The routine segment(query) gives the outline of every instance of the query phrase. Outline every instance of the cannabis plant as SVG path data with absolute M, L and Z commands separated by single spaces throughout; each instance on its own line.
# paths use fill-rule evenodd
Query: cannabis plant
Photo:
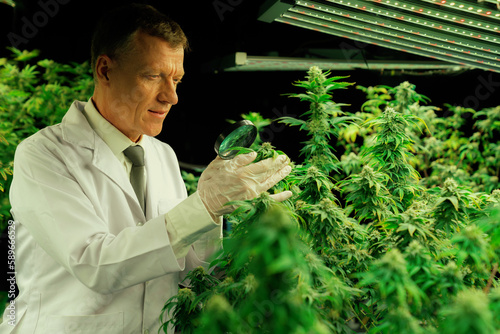
M 345 198 L 346 202 L 350 204 L 346 209 L 349 215 L 354 210 L 354 215 L 359 221 L 376 222 L 384 221 L 389 216 L 395 212 L 399 212 L 397 203 L 390 194 L 386 186 L 389 180 L 389 176 L 382 172 L 376 171 L 369 165 L 365 165 L 359 174 L 353 174 L 339 183 L 341 189 L 343 194 L 347 194 Z
M 399 112 L 403 114 L 409 113 L 411 106 L 417 105 L 421 102 L 426 103 L 430 101 L 430 99 L 424 95 L 420 94 L 415 91 L 416 86 L 406 81 L 399 85 L 394 88 L 390 89 L 390 93 L 395 97 L 393 101 L 389 104 Z
M 404 115 L 396 111 L 392 108 L 387 108 L 383 114 L 372 120 L 366 122 L 366 125 L 378 127 L 374 145 L 367 148 L 365 154 L 372 159 L 373 166 L 378 170 L 382 170 L 387 175 L 386 186 L 389 192 L 397 202 L 398 209 L 403 211 L 411 205 L 416 192 L 420 191 L 423 189 L 417 184 L 420 176 L 413 166 L 409 163 L 410 151 L 413 142 L 406 132 L 406 128 L 421 120 L 417 117 L 413 115 Z
M 299 98 L 300 100 L 309 102 L 310 107 L 309 111 L 305 112 L 301 117 L 308 116 L 307 120 L 298 119 L 291 117 L 284 117 L 280 118 L 280 122 L 294 126 L 300 126 L 300 130 L 306 130 L 310 139 L 304 143 L 305 145 L 301 150 L 301 155 L 305 155 L 305 162 L 313 165 L 327 174 L 334 170 L 338 159 L 333 153 L 334 149 L 330 144 L 330 140 L 339 136 L 340 129 L 354 119 L 352 116 L 342 116 L 346 114 L 340 108 L 346 105 L 332 102 L 331 91 L 338 89 L 343 89 L 353 84 L 346 82 L 336 82 L 347 77 L 338 76 L 328 78 L 329 73 L 324 73 L 317 67 L 311 67 L 305 80 L 296 82 L 295 86 L 306 89 L 306 93 L 296 94 L 289 94 L 290 97 Z
M 413 106 L 417 105 L 420 103 L 426 103 L 430 101 L 429 98 L 416 92 L 416 86 L 406 81 L 395 87 L 392 87 L 384 85 L 379 85 L 371 87 L 356 86 L 356 88 L 362 91 L 366 94 L 367 101 L 361 106 L 361 110 L 366 110 L 377 116 L 388 107 L 392 107 L 397 111 L 403 114 L 408 114 Z
M 74 100 L 86 100 L 91 96 L 93 88 L 93 80 L 90 67 L 88 62 L 80 64 L 61 64 L 49 59 L 35 60 L 39 55 L 39 51 L 21 51 L 14 48 L 8 48 L 12 53 L 11 58 L 0 58 L 0 149 L 0 190 L 8 190 L 11 182 L 11 170 L 15 150 L 20 141 L 47 126 L 60 122 L 66 111 Z M 0 215 L 3 215 L 0 230 L 4 228 L 9 217 L 10 206 L 6 192 L 0 194 Z
M 458 186 L 457 182 L 451 178 L 447 178 L 437 196 L 432 214 L 435 219 L 435 228 L 450 233 L 458 231 L 469 223 L 469 215 L 470 211 L 474 205 L 478 206 L 478 199 L 476 194 L 462 186 Z
M 476 112 L 473 117 L 476 121 L 474 127 L 479 131 L 477 136 L 475 138 L 478 142 L 478 150 L 482 158 L 481 166 L 473 173 L 472 177 L 478 185 L 484 185 L 483 191 L 490 192 L 500 187 L 500 164 L 497 162 L 500 161 L 500 144 L 498 141 L 500 134 L 500 106 L 493 108 L 489 108 Z M 477 163 L 474 160 L 474 165 Z
M 228 219 L 234 227 L 224 242 L 224 249 L 212 263 L 216 273 L 199 269 L 188 275 L 187 287 L 166 303 L 163 313 L 173 316 L 164 326 L 175 325 L 185 333 L 356 333 L 493 333 L 500 330 L 500 299 L 498 272 L 500 260 L 500 191 L 498 187 L 498 133 L 499 107 L 476 111 L 456 106 L 446 105 L 452 113 L 437 117 L 438 107 L 424 105 L 429 99 L 417 93 L 415 86 L 407 82 L 395 87 L 379 86 L 364 88 L 368 100 L 361 111 L 348 114 L 330 99 L 335 88 L 345 88 L 351 84 L 337 82 L 341 77 L 328 78 L 329 74 L 312 67 L 304 80 L 295 83 L 307 93 L 291 95 L 309 103 L 309 110 L 298 119 L 287 117 L 279 120 L 307 131 L 309 139 L 301 150 L 303 161 L 290 163 L 294 167 L 289 176 L 269 192 L 292 190 L 293 197 L 284 203 L 274 203 L 266 192 L 254 200 L 234 203 L 238 208 Z M 269 142 L 257 147 L 258 159 L 275 158 L 284 152 L 275 150 Z M 344 154 L 339 160 L 332 144 L 334 139 Z M 468 124 L 465 119 L 472 114 L 475 124 Z M 473 129 L 471 137 L 464 136 Z
M 362 91 L 366 96 L 367 101 L 362 104 L 361 109 L 373 115 L 378 116 L 388 106 L 390 102 L 393 98 L 390 92 L 391 87 L 387 86 L 381 85 L 366 87 L 357 84 L 356 88 Z
M 468 289 L 458 293 L 451 305 L 445 307 L 441 312 L 442 320 L 440 325 L 441 333 L 446 334 L 467 334 L 471 333 L 484 334 L 496 333 L 494 324 L 493 315 L 489 307 L 488 296 L 484 294 L 481 290 L 473 289 Z
M 339 274 L 343 279 L 347 279 L 348 275 L 365 267 L 364 261 L 369 260 L 370 256 L 362 245 L 364 241 L 367 237 L 366 232 L 356 221 L 348 216 L 341 206 L 329 198 L 323 198 L 318 204 L 311 204 L 298 200 L 295 204 L 297 213 L 303 228 L 307 233 L 307 239 L 311 249 L 315 251 L 325 263 L 330 268 Z
M 327 303 L 338 312 L 347 304 L 350 296 L 354 292 L 341 284 L 333 286 L 329 283 L 330 272 L 315 256 L 297 236 L 300 232 L 296 220 L 285 205 L 273 201 L 266 192 L 260 196 L 252 201 L 235 202 L 239 207 L 229 218 L 233 220 L 234 228 L 231 237 L 225 241 L 223 251 L 215 261 L 224 272 L 225 277 L 217 279 L 206 274 L 202 269 L 198 269 L 199 275 L 189 274 L 190 287 L 180 290 L 179 294 L 167 302 L 163 312 L 170 311 L 173 317 L 162 325 L 165 330 L 169 324 L 177 325 L 185 333 L 205 333 L 209 331 L 242 333 L 331 333 L 329 323 L 325 323 L 321 314 L 324 310 L 323 305 Z M 345 302 L 339 303 L 339 295 Z M 200 282 L 206 282 L 201 289 Z M 204 310 L 200 316 L 199 309 Z
M 191 173 L 181 169 L 181 173 L 188 195 L 190 195 L 196 192 L 198 183 L 200 177 L 200 173 Z

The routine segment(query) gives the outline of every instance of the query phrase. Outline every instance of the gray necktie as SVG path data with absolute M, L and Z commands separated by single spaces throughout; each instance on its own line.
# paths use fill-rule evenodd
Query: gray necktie
M 130 159 L 132 163 L 132 167 L 130 175 L 130 181 L 136 194 L 142 209 L 145 213 L 145 193 L 144 195 L 145 180 L 144 149 L 138 145 L 136 146 L 130 146 L 123 151 L 126 157 Z

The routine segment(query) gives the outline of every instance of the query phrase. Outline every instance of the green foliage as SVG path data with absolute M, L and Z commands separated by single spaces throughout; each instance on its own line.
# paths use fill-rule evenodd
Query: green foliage
M 379 298 L 384 301 L 379 307 L 382 312 L 388 309 L 406 308 L 411 307 L 415 310 L 419 311 L 426 296 L 411 278 L 407 268 L 407 264 L 405 259 L 398 249 L 393 249 L 385 254 L 379 259 L 375 260 L 368 271 L 362 275 L 363 278 L 359 284 L 362 286 L 374 286 L 379 295 Z
M 354 216 L 360 221 L 383 221 L 387 217 L 398 210 L 397 204 L 391 196 L 386 186 L 389 178 L 385 173 L 377 172 L 369 165 L 365 165 L 359 174 L 353 174 L 339 183 L 342 193 L 347 193 L 346 202 L 351 204 L 346 209 L 348 213 L 354 212 Z
M 424 215 L 420 212 L 413 209 L 409 209 L 406 211 L 401 213 L 397 213 L 386 219 L 382 224 L 384 228 L 391 231 L 396 239 L 395 241 L 397 246 L 403 249 L 407 248 L 409 244 L 416 241 L 428 245 L 439 240 L 438 239 L 432 225 L 432 220 Z
M 495 329 L 500 327 L 500 288 L 497 287 L 490 292 L 489 297 L 489 308 L 492 313 L 493 317 Z
M 359 85 L 355 87 L 365 93 L 367 100 L 361 107 L 362 110 L 370 113 L 374 115 L 379 115 L 385 107 L 389 105 L 389 104 L 392 99 L 390 92 L 391 87 L 382 85 L 371 87 L 364 87 Z
M 260 147 L 258 147 L 257 151 L 257 155 L 253 162 L 256 163 L 263 160 L 268 159 L 270 158 L 275 159 L 280 155 L 284 155 L 285 153 L 284 152 L 275 150 L 273 146 L 270 143 L 266 142 L 265 143 L 261 143 Z
M 496 332 L 494 325 L 493 316 L 489 306 L 488 297 L 482 291 L 474 289 L 468 289 L 458 293 L 451 304 L 443 308 L 441 315 L 443 318 L 440 328 L 442 334 L 467 334 L 471 333 L 484 334 L 490 334 Z
M 361 109 L 372 113 L 377 116 L 388 107 L 393 107 L 398 113 L 407 114 L 412 107 L 419 104 L 421 102 L 426 102 L 431 100 L 427 97 L 417 93 L 415 90 L 416 86 L 406 81 L 395 87 L 391 87 L 382 85 L 371 87 L 356 86 L 356 87 L 365 93 L 368 100 L 362 105 Z
M 428 187 L 442 184 L 449 177 L 453 177 L 459 185 L 467 185 L 474 191 L 490 192 L 500 187 L 499 179 L 500 175 L 498 141 L 500 134 L 500 107 L 493 107 L 478 111 L 460 106 L 445 104 L 444 116 L 439 116 L 435 113 L 442 108 L 431 106 L 424 106 L 420 104 L 429 102 L 428 98 L 417 93 L 414 85 L 406 82 L 393 88 L 386 86 L 356 87 L 366 93 L 368 101 L 363 104 L 362 108 L 363 112 L 356 113 L 366 120 L 370 118 L 370 114 L 377 118 L 387 107 L 392 107 L 396 111 L 404 115 L 412 115 L 424 121 L 430 131 L 423 134 L 416 133 L 412 127 L 406 128 L 407 135 L 412 141 L 416 156 L 409 158 L 410 164 L 424 177 L 420 183 Z M 353 150 L 352 145 L 347 140 L 344 144 L 347 153 Z M 370 139 L 371 132 L 364 132 L 365 142 Z
M 329 267 L 336 271 L 345 278 L 349 274 L 363 267 L 364 263 L 359 260 L 366 260 L 371 256 L 359 245 L 367 238 L 366 231 L 353 219 L 348 217 L 342 207 L 331 199 L 327 198 L 323 198 L 320 202 L 311 204 L 298 200 L 295 204 L 296 212 L 300 218 L 300 222 L 303 229 L 307 232 L 309 245 L 321 258 Z
M 192 320 L 200 311 L 198 306 L 195 302 L 195 294 L 190 288 L 181 288 L 175 297 L 168 300 L 161 312 L 160 321 L 162 324 L 161 328 L 166 334 L 168 329 L 169 325 L 174 326 L 179 331 L 183 333 L 189 333 L 193 325 Z M 165 311 L 171 317 L 168 321 L 164 321 L 163 317 Z
M 195 270 L 201 273 L 188 276 L 191 287 L 181 290 L 181 295 L 168 300 L 163 311 L 173 311 L 173 318 L 164 323 L 164 329 L 170 323 L 178 326 L 182 333 L 201 333 L 212 332 L 216 329 L 222 332 L 245 333 L 329 333 L 328 324 L 321 320 L 322 304 L 327 303 L 335 306 L 339 312 L 349 302 L 350 296 L 355 290 L 346 288 L 339 280 L 335 286 L 329 283 L 332 274 L 315 256 L 297 236 L 300 232 L 296 220 L 284 204 L 275 202 L 265 193 L 254 200 L 239 202 L 240 206 L 229 218 L 235 226 L 231 237 L 225 241 L 223 253 L 219 255 L 216 261 L 225 272 L 223 280 L 209 276 L 201 269 Z M 199 317 L 199 309 L 204 311 Z
M 271 189 L 269 193 L 292 190 L 292 199 L 277 204 L 265 193 L 251 201 L 232 203 L 238 207 L 227 219 L 233 229 L 224 240 L 224 248 L 213 260 L 214 271 L 207 272 L 201 267 L 189 273 L 179 294 L 167 301 L 160 317 L 163 332 L 171 325 L 183 333 L 453 333 L 493 333 L 500 330 L 500 297 L 498 275 L 500 256 L 500 143 L 500 107 L 478 110 L 448 105 L 441 116 L 437 116 L 438 107 L 424 105 L 430 99 L 417 93 L 415 86 L 407 82 L 397 86 L 359 87 L 368 97 L 361 110 L 351 113 L 341 110 L 346 104 L 332 102 L 335 89 L 345 89 L 353 84 L 340 81 L 346 77 L 331 77 L 317 68 L 311 68 L 304 79 L 294 84 L 306 92 L 289 95 L 308 103 L 309 108 L 299 119 L 285 117 L 278 120 L 306 131 L 308 138 L 301 150 L 302 161 L 289 163 L 293 168 L 289 176 Z M 88 64 L 60 64 L 50 60 L 35 60 L 39 53 L 12 49 L 12 57 L 0 61 L 0 191 L 9 189 L 14 149 L 20 141 L 43 127 L 59 122 L 73 100 L 87 100 L 92 91 L 93 81 Z M 285 154 L 269 144 L 257 141 L 250 149 L 236 148 L 242 153 L 257 151 L 257 161 Z M 256 112 L 241 116 L 252 121 L 260 130 L 271 123 Z M 183 171 L 188 193 L 195 192 L 198 176 Z M 0 195 L 0 214 L 8 218 L 9 203 L 6 191 Z
M 307 120 L 296 119 L 292 117 L 285 117 L 279 118 L 280 122 L 294 126 L 300 126 L 300 130 L 306 130 L 310 139 L 304 143 L 305 145 L 301 150 L 301 155 L 305 156 L 306 163 L 310 163 L 328 174 L 335 169 L 336 163 L 339 159 L 333 154 L 334 149 L 329 143 L 333 136 L 338 138 L 341 128 L 346 126 L 356 119 L 354 116 L 341 116 L 345 114 L 340 108 L 347 105 L 334 103 L 331 99 L 331 91 L 338 89 L 343 89 L 353 84 L 345 82 L 337 82 L 338 80 L 348 78 L 339 76 L 328 78 L 329 73 L 324 73 L 317 67 L 311 67 L 305 81 L 296 81 L 295 86 L 306 89 L 306 94 L 289 94 L 291 97 L 298 98 L 302 101 L 310 102 L 310 110 L 306 112 L 301 116 L 308 116 Z
M 190 173 L 186 171 L 182 170 L 181 173 L 183 179 L 185 184 L 188 195 L 190 195 L 196 192 L 200 175 L 195 175 L 194 173 Z
M 314 165 L 305 165 L 307 166 L 300 165 L 292 171 L 292 172 L 289 176 L 290 183 L 294 184 L 300 190 L 295 199 L 303 201 L 312 204 L 319 203 L 324 198 L 335 200 L 335 197 L 332 192 L 335 187 L 332 178 Z
M 5 192 L 0 194 L 0 215 L 3 216 L 0 226 L 1 231 L 6 225 L 6 221 L 9 217 L 10 205 L 8 199 L 8 191 L 11 180 L 13 158 L 15 150 L 20 141 L 47 126 L 60 122 L 73 100 L 88 100 L 92 93 L 93 87 L 93 79 L 88 61 L 82 64 L 61 64 L 48 59 L 36 60 L 39 55 L 38 51 L 21 51 L 14 48 L 8 48 L 12 53 L 12 58 L 0 58 L 0 190 Z
M 415 125 L 416 121 L 422 121 L 418 117 L 411 115 L 404 115 L 395 111 L 393 108 L 387 108 L 384 113 L 376 118 L 365 123 L 365 125 L 378 127 L 373 146 L 366 147 L 365 154 L 372 159 L 371 163 L 379 170 L 383 169 L 388 178 L 385 183 L 386 187 L 393 198 L 397 201 L 399 209 L 405 211 L 412 203 L 415 193 L 423 189 L 417 185 L 419 178 L 418 173 L 409 162 L 412 146 L 412 141 L 406 132 L 407 128 Z
M 250 112 L 246 114 L 242 114 L 241 117 L 245 120 L 251 121 L 254 124 L 257 129 L 257 136 L 254 142 L 250 148 L 254 150 L 257 150 L 263 142 L 260 136 L 261 133 L 263 128 L 271 124 L 272 122 L 270 119 L 264 118 L 258 113 L 254 112 Z M 227 121 L 232 124 L 237 122 L 236 121 L 232 120 L 227 120 Z
M 468 224 L 470 208 L 477 203 L 477 199 L 474 193 L 464 187 L 459 187 L 457 183 L 449 177 L 444 183 L 443 187 L 441 188 L 437 198 L 434 203 L 433 215 L 435 218 L 435 228 L 446 231 L 448 233 L 457 231 Z
M 298 119 L 287 117 L 279 121 L 308 132 L 309 139 L 300 151 L 305 161 L 290 164 L 295 168 L 272 192 L 292 189 L 293 197 L 284 203 L 272 203 L 266 193 L 254 201 L 235 203 L 240 206 L 229 218 L 234 228 L 225 242 L 224 251 L 213 264 L 226 275 L 187 301 L 188 308 L 180 305 L 181 316 L 192 317 L 186 321 L 196 333 L 210 332 L 217 333 L 355 333 L 493 333 L 500 330 L 500 301 L 498 273 L 500 258 L 500 207 L 498 138 L 500 134 L 500 107 L 480 111 L 449 105 L 445 116 L 437 117 L 435 106 L 422 106 L 430 99 L 417 93 L 415 86 L 407 82 L 393 88 L 385 86 L 358 87 L 368 95 L 361 111 L 350 114 L 339 110 L 343 104 L 332 103 L 332 92 L 337 88 L 345 88 L 351 84 L 336 82 L 343 77 L 331 77 L 312 67 L 304 80 L 295 84 L 307 93 L 290 95 L 309 103 L 309 110 Z M 266 142 L 257 149 L 259 160 L 283 154 Z M 338 159 L 330 141 L 336 141 L 336 148 L 344 154 Z M 273 300 L 273 290 L 279 297 Z

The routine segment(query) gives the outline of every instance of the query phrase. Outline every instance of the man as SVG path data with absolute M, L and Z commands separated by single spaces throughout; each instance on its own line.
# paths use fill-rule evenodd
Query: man
M 267 190 L 290 172 L 286 159 L 267 160 L 252 164 L 255 154 L 243 155 L 227 162 L 217 157 L 202 174 L 196 193 L 188 197 L 180 173 L 175 154 L 169 146 L 153 138 L 161 132 L 163 122 L 171 107 L 178 102 L 176 88 L 183 76 L 183 54 L 188 42 L 180 27 L 150 6 L 134 5 L 117 9 L 105 16 L 96 29 L 92 44 L 92 61 L 96 85 L 94 93 L 87 103 L 75 101 L 60 124 L 44 129 L 21 143 L 16 151 L 13 183 L 11 189 L 12 214 L 16 222 L 16 265 L 19 294 L 15 301 L 15 322 L 11 322 L 6 312 L 0 333 L 90 333 L 94 334 L 135 333 L 158 333 L 159 324 L 158 317 L 165 301 L 177 293 L 178 286 L 187 272 L 197 266 L 208 267 L 207 259 L 220 246 L 222 215 L 234 209 L 223 205 L 231 200 L 250 199 Z M 290 197 L 290 192 L 274 195 L 280 201 Z

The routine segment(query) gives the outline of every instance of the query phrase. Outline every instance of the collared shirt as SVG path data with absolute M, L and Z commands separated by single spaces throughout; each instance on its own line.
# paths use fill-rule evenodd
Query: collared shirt
M 124 167 L 128 175 L 130 174 L 132 166 L 132 162 L 124 155 L 123 151 L 131 145 L 141 145 L 142 139 L 142 135 L 138 142 L 136 143 L 131 140 L 124 134 L 102 116 L 96 108 L 91 98 L 85 106 L 85 115 L 90 125 L 99 136 L 106 143 L 113 153 Z
M 205 231 L 211 227 L 219 226 L 223 223 L 220 217 L 218 222 L 214 222 L 210 215 L 203 204 L 197 192 L 186 200 L 184 205 L 180 205 L 170 213 L 165 213 L 165 221 L 167 232 L 169 236 L 170 243 L 175 254 L 178 259 L 186 256 L 192 244 L 201 237 L 204 242 L 199 242 L 195 247 L 196 252 L 206 253 L 213 237 L 217 238 L 217 233 L 211 233 L 209 237 L 202 235 L 201 231 Z M 132 145 L 145 145 L 142 140 L 143 136 L 136 144 L 101 115 L 94 104 L 91 97 L 84 107 L 84 114 L 93 130 L 101 137 L 124 167 L 129 176 L 132 166 L 132 162 L 124 155 L 123 150 Z M 178 214 L 193 216 L 192 224 L 188 227 L 181 224 L 175 224 L 182 219 L 177 219 Z M 199 216 L 194 217 L 192 212 L 203 212 Z M 144 179 L 147 180 L 147 174 Z

